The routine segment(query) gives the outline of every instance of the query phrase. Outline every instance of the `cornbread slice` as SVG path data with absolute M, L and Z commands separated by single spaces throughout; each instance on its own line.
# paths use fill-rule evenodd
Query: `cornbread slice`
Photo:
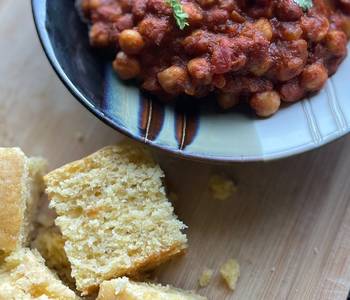
M 42 177 L 46 168 L 46 161 L 40 158 L 27 158 L 19 148 L 0 148 L 0 242 L 0 251 L 7 254 L 19 247 L 27 245 L 29 241 L 29 235 L 33 228 L 32 220 L 37 211 L 37 203 L 43 189 L 43 182 Z
M 49 299 L 56 299 L 63 300 L 78 299 L 74 292 L 62 284 L 44 264 L 44 260 L 36 250 L 32 251 L 26 248 L 22 248 L 13 252 L 6 258 L 4 263 L 0 269 L 0 300 L 25 300 L 36 299 L 40 300 Z
M 145 149 L 131 143 L 124 142 L 118 145 L 106 147 L 83 159 L 69 164 L 54 171 L 45 176 L 46 188 L 50 201 L 50 206 L 56 210 L 58 216 L 55 222 L 60 228 L 65 240 L 65 251 L 71 264 L 72 276 L 76 281 L 77 288 L 84 295 L 92 293 L 105 280 L 126 275 L 132 276 L 143 270 L 151 268 L 184 251 L 187 242 L 186 235 L 181 232 L 186 226 L 175 217 L 171 203 L 167 199 L 162 182 L 163 172 Z
M 189 292 L 167 286 L 163 286 L 159 285 L 143 283 L 138 283 L 130 281 L 127 277 L 120 278 L 107 281 L 103 282 L 100 287 L 99 296 L 98 294 L 97 300 L 204 300 L 207 298 Z
M 56 226 L 46 228 L 44 227 L 39 228 L 37 235 L 35 239 L 32 244 L 32 247 L 38 250 L 39 252 L 45 260 L 45 264 L 51 269 L 55 271 L 57 274 L 64 282 L 69 283 L 69 286 L 74 286 L 74 281 L 71 276 L 71 267 L 67 257 L 64 249 L 65 241 L 60 231 Z
M 220 268 L 220 272 L 222 277 L 228 286 L 231 290 L 235 290 L 238 279 L 240 275 L 240 268 L 238 262 L 234 259 L 230 259 Z

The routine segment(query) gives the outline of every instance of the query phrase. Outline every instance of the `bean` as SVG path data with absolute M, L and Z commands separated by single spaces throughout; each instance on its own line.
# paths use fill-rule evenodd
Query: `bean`
M 268 117 L 272 115 L 279 109 L 281 101 L 280 100 L 280 95 L 275 91 L 267 91 L 265 92 L 257 93 L 252 97 L 250 101 L 250 105 L 253 110 L 255 110 L 256 114 L 261 117 Z

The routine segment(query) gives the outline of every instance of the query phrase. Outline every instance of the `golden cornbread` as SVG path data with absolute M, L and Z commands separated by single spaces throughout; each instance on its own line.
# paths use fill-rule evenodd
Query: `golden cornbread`
M 65 240 L 65 251 L 71 264 L 72 276 L 76 281 L 77 289 L 86 295 L 91 293 L 97 289 L 99 284 L 106 280 L 116 277 L 136 274 L 143 270 L 151 268 L 184 251 L 187 242 L 186 235 L 181 232 L 186 226 L 174 216 L 173 208 L 166 196 L 162 181 L 163 173 L 159 166 L 153 161 L 149 153 L 143 148 L 131 143 L 125 142 L 118 145 L 104 148 L 85 158 L 62 167 L 45 176 L 46 188 L 50 201 L 50 206 L 56 210 L 58 216 L 55 222 L 60 228 Z
M 42 177 L 46 168 L 46 161 L 40 158 L 27 158 L 19 148 L 0 148 L 0 242 L 0 252 L 7 254 L 19 247 L 25 246 L 29 241 L 29 235 L 33 228 L 32 221 L 37 210 L 37 203 L 43 190 L 43 182 Z
M 164 286 L 153 284 L 131 282 L 126 276 L 121 278 L 115 279 L 108 281 L 103 282 L 100 287 L 99 296 L 98 294 L 97 300 L 204 300 L 207 298 L 189 292 L 178 289 L 173 288 L 169 286 Z
M 40 300 L 49 299 L 65 300 L 78 299 L 74 292 L 67 287 L 63 285 L 61 281 L 45 266 L 43 259 L 37 251 L 24 248 L 22 248 L 13 252 L 6 258 L 4 263 L 0 266 L 0 300 L 27 300 L 36 299 Z
M 62 235 L 59 230 L 56 226 L 45 228 L 44 226 L 39 229 L 36 237 L 32 244 L 32 247 L 37 249 L 42 256 L 45 260 L 45 264 L 51 269 L 54 270 L 63 281 L 73 286 L 74 285 L 74 281 L 71 276 L 71 267 L 67 257 L 64 249 L 65 241 Z

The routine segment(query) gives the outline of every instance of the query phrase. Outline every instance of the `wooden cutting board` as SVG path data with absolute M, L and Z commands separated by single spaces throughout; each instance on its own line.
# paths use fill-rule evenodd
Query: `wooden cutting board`
M 167 175 L 171 189 L 178 194 L 178 199 L 174 204 L 178 215 L 189 226 L 188 233 L 190 246 L 187 255 L 161 267 L 156 274 L 160 282 L 170 283 L 184 289 L 198 289 L 197 280 L 204 267 L 213 268 L 216 272 L 211 285 L 197 291 L 211 299 L 245 299 L 345 300 L 350 287 L 350 178 L 349 174 L 350 158 L 350 135 L 319 150 L 288 159 L 266 163 L 251 163 L 224 165 L 215 165 L 179 160 L 156 151 L 156 156 Z M 50 169 L 79 158 L 103 146 L 119 140 L 121 136 L 98 120 L 81 106 L 67 91 L 52 70 L 39 44 L 32 20 L 29 0 L 0 0 L 0 146 L 21 146 L 29 155 L 42 155 L 50 160 Z M 222 172 L 233 178 L 239 188 L 230 200 L 220 202 L 212 199 L 207 187 L 210 174 Z M 230 257 L 237 258 L 241 266 L 241 275 L 235 293 L 230 292 L 221 281 L 217 272 L 221 264 Z

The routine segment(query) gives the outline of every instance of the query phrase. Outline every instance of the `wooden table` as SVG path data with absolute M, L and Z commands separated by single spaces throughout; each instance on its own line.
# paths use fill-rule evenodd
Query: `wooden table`
M 174 203 L 177 213 L 189 226 L 188 232 L 190 247 L 186 256 L 161 267 L 157 273 L 159 281 L 188 289 L 196 289 L 198 277 L 205 266 L 217 271 L 221 264 L 230 257 L 237 258 L 241 266 L 241 276 L 235 292 L 231 293 L 222 283 L 217 273 L 210 286 L 198 291 L 210 299 L 268 300 L 272 299 L 319 300 L 345 300 L 350 287 L 350 178 L 349 174 L 350 158 L 350 135 L 318 150 L 283 160 L 266 163 L 251 163 L 224 165 L 214 165 L 178 160 L 157 152 L 158 160 L 166 173 L 172 189 L 178 193 L 178 200 Z M 80 105 L 69 93 L 55 75 L 41 49 L 33 25 L 29 0 L 0 0 L 0 136 L 1 146 L 19 146 L 30 155 L 43 155 L 50 160 L 50 169 L 79 158 L 103 146 L 117 141 L 121 136 L 98 120 Z M 220 202 L 212 199 L 207 188 L 208 176 L 223 171 L 237 182 L 238 190 L 229 201 Z

